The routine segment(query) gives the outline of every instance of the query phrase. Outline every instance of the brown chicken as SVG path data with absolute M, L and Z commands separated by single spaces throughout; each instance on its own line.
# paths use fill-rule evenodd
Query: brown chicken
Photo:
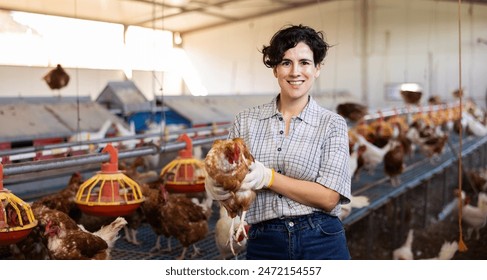
M 388 122 L 386 122 L 382 116 L 377 119 L 373 121 L 369 124 L 370 128 L 373 132 L 373 136 L 371 142 L 371 143 L 380 148 L 384 147 L 395 135 L 394 128 L 392 124 Z
M 172 237 L 176 238 L 183 247 L 183 251 L 177 259 L 184 259 L 189 246 L 193 245 L 194 253 L 189 257 L 192 258 L 200 253 L 200 249 L 196 247 L 195 243 L 205 238 L 209 231 L 208 224 L 208 217 L 204 208 L 192 202 L 190 198 L 182 194 L 169 194 L 162 183 L 150 185 L 145 184 L 141 186 L 142 191 L 146 199 L 141 206 L 147 221 L 157 236 L 158 236 L 155 247 L 150 250 L 153 251 L 160 249 L 160 236 L 163 235 L 168 239 L 168 247 L 163 251 L 171 251 L 169 240 Z
M 392 148 L 384 156 L 384 171 L 390 179 L 392 186 L 396 187 L 400 185 L 400 180 L 399 175 L 403 173 L 405 165 L 404 162 L 405 153 L 404 148 L 400 142 L 394 141 Z
M 32 230 L 27 237 L 20 241 L 20 242 L 9 245 L 9 247 L 11 259 L 20 260 L 48 260 L 52 259 L 51 255 L 47 247 L 47 240 L 44 234 L 44 230 L 37 226 L 32 229 Z
M 205 159 L 205 168 L 208 175 L 206 179 L 207 183 L 205 186 L 208 196 L 215 200 L 219 201 L 221 207 L 226 209 L 229 217 L 233 219 L 229 232 L 229 243 L 234 254 L 233 245 L 233 241 L 238 239 L 241 233 L 245 233 L 244 224 L 245 226 L 245 216 L 250 206 L 255 199 L 256 193 L 251 189 L 247 189 L 241 188 L 241 183 L 249 171 L 249 167 L 255 161 L 242 138 L 237 138 L 225 140 L 216 140 L 213 144 Z M 235 232 L 235 218 L 238 216 L 241 222 Z
M 420 146 L 421 151 L 423 152 L 425 156 L 429 158 L 433 164 L 434 160 L 439 158 L 439 157 L 443 152 L 445 146 L 448 140 L 448 135 L 444 135 L 442 136 L 436 136 L 426 139 Z
M 149 164 L 146 158 L 139 156 L 129 163 L 122 161 L 119 162 L 119 167 L 121 171 L 122 169 L 125 175 L 126 175 L 140 184 L 157 180 L 159 176 L 157 172 L 148 169 Z
M 70 77 L 62 67 L 60 64 L 57 64 L 56 68 L 49 71 L 43 78 L 51 89 L 60 89 L 68 85 L 70 78 Z
M 74 201 L 75 196 L 82 182 L 83 178 L 79 172 L 76 172 L 71 175 L 71 177 L 66 188 L 63 189 L 56 193 L 45 196 L 33 202 L 33 207 L 36 207 L 40 205 L 43 205 L 49 208 L 61 211 L 69 215 L 73 219 L 77 220 L 81 217 L 81 212 L 76 205 Z
M 362 119 L 368 112 L 368 110 L 366 106 L 361 104 L 350 102 L 340 103 L 336 108 L 336 112 L 340 115 L 347 119 L 348 119 L 353 122 L 356 122 Z
M 123 217 L 119 217 L 109 225 L 103 226 L 97 231 L 92 233 L 84 229 L 84 227 L 80 226 L 66 214 L 60 211 L 50 209 L 41 205 L 33 209 L 34 214 L 39 222 L 39 227 L 44 228 L 44 232 L 47 237 L 47 247 L 53 259 L 62 260 L 110 259 L 110 253 L 118 237 L 118 231 L 127 223 Z
M 439 96 L 435 95 L 433 96 L 431 96 L 428 100 L 428 104 L 432 105 L 436 105 L 445 104 L 445 102 L 441 100 L 441 98 Z

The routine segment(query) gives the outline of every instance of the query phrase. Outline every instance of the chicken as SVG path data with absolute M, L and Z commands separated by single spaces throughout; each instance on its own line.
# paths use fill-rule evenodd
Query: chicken
M 365 150 L 365 146 L 361 145 L 363 146 L 358 145 L 358 143 L 355 143 L 355 144 L 350 151 L 351 152 L 349 160 L 349 173 L 353 178 L 355 173 L 358 170 L 359 166 L 359 159 Z
M 428 104 L 433 105 L 438 105 L 446 103 L 440 99 L 442 98 L 438 97 L 440 96 L 435 95 L 433 96 L 431 96 L 428 100 Z
M 151 182 L 152 181 L 157 181 L 159 174 L 153 170 L 148 170 L 149 164 L 145 157 L 140 156 L 136 158 L 129 164 L 124 161 L 120 161 L 119 167 L 124 173 L 126 175 L 135 181 L 139 183 Z
M 350 199 L 350 203 L 342 205 L 341 206 L 341 211 L 339 215 L 338 216 L 341 221 L 342 221 L 351 214 L 353 208 L 357 208 L 359 209 L 367 206 L 370 204 L 369 199 L 367 196 L 354 196 L 352 195 Z
M 155 233 L 158 237 L 155 246 L 150 250 L 153 252 L 160 249 L 160 236 L 163 235 L 168 239 L 172 237 L 176 238 L 183 247 L 183 251 L 177 259 L 184 259 L 188 249 L 192 244 L 194 250 L 190 258 L 192 258 L 200 254 L 200 250 L 195 245 L 195 243 L 204 239 L 207 235 L 209 230 L 208 225 L 208 216 L 203 207 L 197 205 L 191 201 L 191 199 L 182 194 L 169 194 L 160 182 L 157 184 L 153 184 L 152 187 L 145 185 L 141 186 L 142 191 L 146 199 L 141 206 L 148 222 Z M 169 245 L 164 251 L 172 251 Z
M 463 190 L 462 193 L 462 199 L 464 203 L 462 210 L 462 219 L 467 226 L 467 232 L 466 239 L 470 239 L 473 232 L 475 232 L 477 241 L 480 237 L 480 231 L 487 223 L 487 194 L 482 192 L 478 194 L 477 206 L 476 207 L 470 204 L 469 203 L 469 196 L 468 198 Z
M 384 147 L 392 138 L 396 137 L 399 132 L 391 123 L 385 121 L 383 117 L 382 118 L 382 113 L 378 112 L 381 116 L 377 119 L 373 121 L 369 124 L 370 128 L 373 132 L 373 136 L 371 140 L 369 142 L 380 148 Z
M 362 120 L 357 123 L 357 124 L 352 130 L 355 135 L 362 135 L 367 141 L 372 142 L 375 136 L 375 133 L 369 124 Z
M 484 170 L 468 170 L 467 169 L 466 174 L 470 178 L 469 182 L 472 184 L 472 188 L 478 192 L 479 191 L 487 191 L 487 177 Z
M 233 219 L 228 216 L 228 212 L 224 207 L 220 207 L 220 216 L 215 226 L 215 243 L 219 252 L 219 259 L 228 259 L 234 257 L 242 252 L 246 249 L 246 245 L 247 241 L 242 233 L 237 240 L 232 240 L 233 244 L 230 248 L 230 241 L 228 233 L 233 221 L 238 225 L 242 221 L 240 221 L 238 216 Z M 245 222 L 244 227 L 249 227 Z M 230 249 L 233 248 L 233 251 Z
M 367 141 L 362 135 L 358 135 L 358 143 L 365 146 L 365 150 L 362 155 L 364 162 L 363 168 L 368 170 L 369 174 L 373 174 L 377 165 L 383 161 L 385 155 L 390 149 L 392 144 L 392 140 L 389 141 L 387 145 L 382 148 L 380 148 Z
M 34 214 L 39 221 L 39 227 L 44 228 L 44 232 L 47 237 L 47 246 L 53 259 L 62 260 L 77 260 L 100 259 L 110 259 L 110 253 L 118 237 L 119 230 L 127 223 L 123 217 L 119 217 L 109 225 L 103 226 L 97 231 L 92 233 L 86 230 L 83 226 L 79 225 L 66 214 L 60 211 L 50 209 L 41 205 L 33 209 Z
M 467 124 L 467 128 L 470 133 L 470 134 L 481 137 L 487 135 L 487 126 L 486 126 L 476 119 L 474 116 L 467 112 L 468 113 L 463 114 L 463 118 L 465 118 Z
M 430 158 L 431 162 L 435 162 L 433 161 L 438 158 L 443 152 L 446 143 L 447 143 L 448 139 L 448 135 L 444 135 L 442 136 L 434 136 L 426 139 L 420 143 L 420 149 L 424 154 L 426 157 Z
M 12 259 L 21 260 L 48 260 L 52 259 L 51 255 L 47 247 L 47 240 L 41 227 L 35 226 L 26 238 L 17 243 L 9 245 L 10 252 Z
M 368 110 L 366 106 L 361 104 L 350 102 L 340 103 L 336 108 L 336 112 L 340 115 L 347 119 L 348 119 L 353 122 L 356 122 L 362 119 L 368 112 Z
M 458 242 L 455 241 L 451 242 L 445 241 L 440 249 L 440 251 L 436 257 L 428 259 L 424 259 L 427 260 L 451 260 L 457 251 L 458 249 Z
M 405 154 L 404 148 L 400 142 L 394 141 L 392 147 L 384 156 L 384 172 L 390 179 L 392 186 L 396 187 L 400 185 L 400 180 L 399 176 L 403 173 L 405 166 L 404 160 Z
M 78 171 L 72 174 L 67 186 L 67 187 L 56 193 L 45 196 L 33 202 L 33 207 L 37 207 L 39 205 L 43 205 L 49 208 L 61 211 L 67 214 L 72 218 L 76 220 L 80 218 L 81 212 L 74 201 L 77 192 L 83 180 L 82 176 Z
M 408 233 L 407 238 L 405 242 L 402 246 L 398 248 L 393 251 L 393 260 L 412 260 L 414 259 L 414 255 L 412 251 L 412 247 L 414 236 L 414 230 L 410 229 Z
M 146 218 L 141 208 L 142 207 L 139 207 L 131 214 L 123 217 L 126 219 L 127 223 L 124 227 L 124 239 L 128 242 L 135 245 L 141 245 L 141 242 L 138 241 L 137 236 L 137 229 L 145 222 Z
M 256 194 L 252 189 L 247 189 L 241 188 L 241 183 L 249 171 L 250 166 L 254 160 L 243 139 L 239 138 L 224 140 L 216 140 L 213 144 L 205 159 L 205 169 L 208 175 L 206 179 L 212 184 L 205 184 L 207 195 L 215 200 L 219 201 L 220 205 L 225 208 L 228 212 L 229 217 L 233 219 L 229 231 L 230 248 L 234 254 L 233 241 L 238 239 L 242 232 L 246 236 L 244 227 L 245 223 L 245 216 L 252 202 L 255 200 Z M 241 222 L 235 232 L 236 217 L 239 216 Z
M 60 64 L 57 64 L 56 68 L 49 71 L 43 78 L 51 89 L 60 89 L 68 85 L 70 78 L 70 77 L 62 67 Z

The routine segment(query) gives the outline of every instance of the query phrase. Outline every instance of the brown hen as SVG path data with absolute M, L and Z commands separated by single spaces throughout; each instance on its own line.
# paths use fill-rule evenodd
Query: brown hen
M 42 205 L 38 205 L 32 210 L 39 222 L 39 226 L 44 229 L 47 240 L 47 247 L 53 259 L 66 260 L 110 259 L 110 253 L 118 237 L 118 232 L 126 223 L 125 218 L 119 217 L 109 225 L 103 226 L 97 231 L 92 233 L 80 226 L 65 213 L 57 210 L 50 209 Z
M 394 142 L 393 147 L 384 156 L 384 171 L 389 177 L 391 181 L 392 186 L 396 187 L 400 185 L 400 180 L 399 176 L 403 173 L 405 165 L 404 162 L 405 153 L 404 148 L 400 142 Z
M 245 189 L 241 187 L 241 183 L 249 171 L 249 167 L 254 161 L 254 159 L 245 143 L 243 139 L 239 138 L 224 140 L 216 140 L 213 144 L 205 159 L 205 168 L 208 175 L 207 180 L 205 187 L 209 197 L 215 200 L 219 201 L 220 205 L 227 210 L 229 217 L 233 219 L 229 232 L 229 239 L 232 252 L 235 254 L 233 247 L 233 241 L 238 239 L 241 233 L 245 233 L 244 225 L 245 223 L 245 216 L 256 195 L 252 188 Z M 235 218 L 238 216 L 241 222 L 235 232 Z
M 72 218 L 76 220 L 80 218 L 82 214 L 74 201 L 75 196 L 83 180 L 82 176 L 78 171 L 72 174 L 70 179 L 66 187 L 58 192 L 40 198 L 33 202 L 33 207 L 43 205 L 49 208 L 61 211 L 67 214 Z
M 356 103 L 350 102 L 340 103 L 336 108 L 336 111 L 338 114 L 351 121 L 356 122 L 362 119 L 368 112 L 368 108 L 364 105 Z
M 169 239 L 172 237 L 176 238 L 183 247 L 183 251 L 177 259 L 184 259 L 189 246 L 193 246 L 194 251 L 190 258 L 195 256 L 201 252 L 194 244 L 207 236 L 209 230 L 208 225 L 208 218 L 206 209 L 192 202 L 191 199 L 183 194 L 169 194 L 161 182 L 157 182 L 150 185 L 145 184 L 141 186 L 142 191 L 146 199 L 141 206 L 147 221 L 150 225 L 152 229 L 158 237 L 155 246 L 150 250 L 153 251 L 160 249 L 160 236 L 163 235 L 168 239 L 168 247 L 163 251 L 171 251 Z

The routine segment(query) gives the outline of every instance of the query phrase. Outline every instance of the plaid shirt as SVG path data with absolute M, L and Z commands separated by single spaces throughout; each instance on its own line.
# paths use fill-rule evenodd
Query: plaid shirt
M 244 139 L 254 157 L 268 168 L 274 168 L 276 172 L 293 178 L 315 182 L 335 191 L 341 195 L 340 202 L 329 214 L 338 215 L 340 211 L 340 203 L 345 204 L 350 202 L 351 182 L 348 165 L 349 157 L 348 132 L 347 125 L 344 119 L 339 115 L 319 106 L 313 98 L 309 96 L 309 102 L 300 115 L 291 119 L 289 134 L 285 135 L 285 123 L 282 115 L 277 108 L 278 95 L 269 103 L 247 109 L 237 114 L 232 129 L 230 129 L 229 138 L 240 137 Z M 251 224 L 261 222 L 269 219 L 303 215 L 323 210 L 304 205 L 270 190 L 262 190 L 257 192 L 257 196 L 246 217 L 247 221 Z

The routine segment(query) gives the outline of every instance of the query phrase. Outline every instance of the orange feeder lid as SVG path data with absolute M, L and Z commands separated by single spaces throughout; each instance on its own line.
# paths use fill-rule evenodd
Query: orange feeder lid
M 140 205 L 145 200 L 143 196 L 139 184 L 133 180 L 118 169 L 118 151 L 111 144 L 107 144 L 101 153 L 106 152 L 110 154 L 110 161 L 102 164 L 101 171 L 94 176 L 84 182 L 80 187 L 75 198 L 75 202 L 80 209 L 87 214 L 98 216 L 104 216 L 115 217 L 129 215 L 133 213 Z
M 33 214 L 30 205 L 26 203 L 6 189 L 3 188 L 3 166 L 0 162 L 0 245 L 7 245 L 14 244 L 22 240 L 28 236 L 32 230 L 38 223 Z
M 205 183 L 205 172 L 204 161 L 193 158 L 193 146 L 190 137 L 186 134 L 182 134 L 177 140 L 186 142 L 186 147 L 178 152 L 178 157 L 165 166 L 161 171 L 160 176 L 164 181 L 166 189 L 170 192 L 177 193 L 194 193 L 205 192 L 204 181 Z

